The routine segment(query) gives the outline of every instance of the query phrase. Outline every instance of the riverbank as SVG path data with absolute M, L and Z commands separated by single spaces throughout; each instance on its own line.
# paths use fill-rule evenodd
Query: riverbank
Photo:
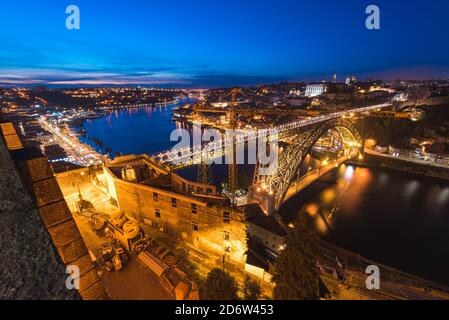
M 173 100 L 146 104 L 144 104 L 127 105 L 127 106 L 122 105 L 114 106 L 110 106 L 102 108 L 96 109 L 99 110 L 109 111 L 116 110 L 125 110 L 130 109 L 147 108 L 152 107 L 150 108 L 161 107 L 165 107 L 171 105 L 178 104 L 178 103 L 183 100 L 177 99 Z
M 440 179 L 449 180 L 449 168 L 440 167 L 436 166 L 430 166 L 397 158 L 388 157 L 384 157 L 372 154 L 365 153 L 364 159 L 362 160 L 355 159 L 347 161 L 346 163 L 364 167 L 377 168 L 389 170 L 394 170 L 412 174 L 417 175 Z
M 63 149 L 73 159 L 70 161 L 77 165 L 85 167 L 103 163 L 108 161 L 108 157 L 97 151 L 88 144 L 84 143 L 76 132 L 74 132 L 72 128 L 64 126 L 55 125 L 49 122 L 45 119 L 40 119 L 39 123 L 41 127 L 52 135 L 53 141 Z
M 445 300 L 449 299 L 449 287 L 434 282 L 405 272 L 366 258 L 363 256 L 332 244 L 326 241 L 321 240 L 319 243 L 320 261 L 319 266 L 323 280 L 337 299 L 374 300 L 422 300 L 426 299 L 435 300 Z M 379 268 L 380 276 L 380 289 L 376 290 L 371 290 L 367 288 L 366 281 L 370 274 L 365 271 L 370 266 L 375 266 Z M 335 276 L 339 273 L 341 278 Z

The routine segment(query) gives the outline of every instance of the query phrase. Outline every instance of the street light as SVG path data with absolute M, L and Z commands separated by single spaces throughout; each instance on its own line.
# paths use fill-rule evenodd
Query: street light
M 328 160 L 326 159 L 327 160 L 320 161 L 320 165 L 318 174 L 319 178 L 321 174 L 321 170 L 323 166 L 327 166 L 328 164 Z

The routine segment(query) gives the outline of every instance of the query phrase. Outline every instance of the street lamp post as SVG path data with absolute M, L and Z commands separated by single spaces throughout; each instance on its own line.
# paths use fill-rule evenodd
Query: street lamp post
M 324 167 L 327 166 L 328 162 L 328 160 L 322 160 L 324 161 L 320 161 L 320 164 L 318 177 L 320 177 L 321 173 L 321 170 L 324 165 Z
M 223 255 L 222 260 L 223 268 L 222 266 L 224 272 L 225 270 L 225 258 L 229 251 L 230 251 L 230 247 L 228 246 L 225 250 L 225 251 Z

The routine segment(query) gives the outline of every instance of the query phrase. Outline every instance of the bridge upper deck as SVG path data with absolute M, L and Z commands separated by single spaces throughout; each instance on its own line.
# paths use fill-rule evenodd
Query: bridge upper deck
M 334 119 L 358 115 L 368 112 L 380 110 L 391 107 L 393 104 L 390 102 L 387 103 L 352 109 L 321 115 L 307 119 L 303 119 L 260 130 L 236 130 L 234 134 L 230 134 L 221 139 L 201 145 L 197 145 L 180 148 L 175 148 L 158 154 L 154 156 L 159 161 L 170 165 L 175 168 L 180 168 L 189 166 L 199 164 L 206 159 L 213 159 L 225 155 L 228 150 L 232 150 L 233 146 L 243 144 L 247 141 L 253 141 L 259 139 L 266 139 L 270 137 L 277 139 L 281 136 L 285 136 L 301 128 L 306 128 L 310 126 Z

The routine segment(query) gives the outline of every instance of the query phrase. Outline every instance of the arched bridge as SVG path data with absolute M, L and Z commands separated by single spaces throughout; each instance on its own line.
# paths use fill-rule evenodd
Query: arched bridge
M 372 112 L 390 108 L 392 107 L 392 102 L 387 103 L 352 109 L 326 114 L 308 119 L 303 119 L 284 124 L 268 129 L 249 132 L 236 132 L 235 136 L 229 138 L 225 137 L 221 139 L 201 145 L 197 145 L 180 148 L 176 148 L 161 152 L 153 156 L 156 160 L 169 165 L 176 169 L 186 167 L 204 162 L 208 159 L 213 159 L 226 153 L 226 150 L 233 150 L 230 146 L 236 144 L 240 145 L 246 142 L 257 140 L 261 137 L 268 137 L 274 132 L 279 140 L 296 134 L 301 131 L 310 132 L 309 129 L 315 126 L 319 126 L 329 121 L 347 118 L 353 116 L 358 116 Z
M 358 131 L 350 120 L 343 118 L 335 118 L 308 127 L 307 130 L 300 132 L 294 137 L 293 141 L 279 156 L 277 168 L 271 175 L 261 176 L 256 175 L 256 180 L 254 185 L 250 187 L 249 198 L 249 202 L 257 202 L 267 214 L 279 209 L 285 198 L 289 189 L 295 181 L 298 172 L 305 158 L 311 151 L 316 142 L 330 130 L 334 129 L 340 134 L 344 147 L 344 155 L 340 159 L 340 163 L 358 155 L 362 146 L 362 139 Z
M 305 156 L 319 139 L 330 129 L 334 129 L 339 132 L 344 145 L 346 145 L 344 156 L 332 164 L 336 165 L 358 155 L 362 146 L 362 141 L 356 129 L 349 119 L 366 116 L 372 112 L 392 108 L 392 102 L 387 103 L 345 110 L 290 122 L 267 129 L 260 129 L 256 131 L 235 131 L 230 137 L 226 135 L 216 140 L 209 142 L 177 147 L 153 156 L 157 161 L 167 164 L 173 169 L 177 169 L 199 164 L 207 164 L 224 155 L 231 155 L 238 148 L 242 148 L 247 143 L 258 141 L 269 145 L 274 140 L 286 140 L 293 141 L 285 151 L 280 153 L 276 160 L 276 168 L 275 172 L 260 179 L 256 179 L 255 184 L 249 188 L 248 203 L 258 203 L 268 215 L 278 209 L 284 200 L 303 161 Z M 323 173 L 320 167 L 318 178 Z M 229 167 L 235 166 L 233 160 Z M 324 172 L 329 168 L 324 168 Z

